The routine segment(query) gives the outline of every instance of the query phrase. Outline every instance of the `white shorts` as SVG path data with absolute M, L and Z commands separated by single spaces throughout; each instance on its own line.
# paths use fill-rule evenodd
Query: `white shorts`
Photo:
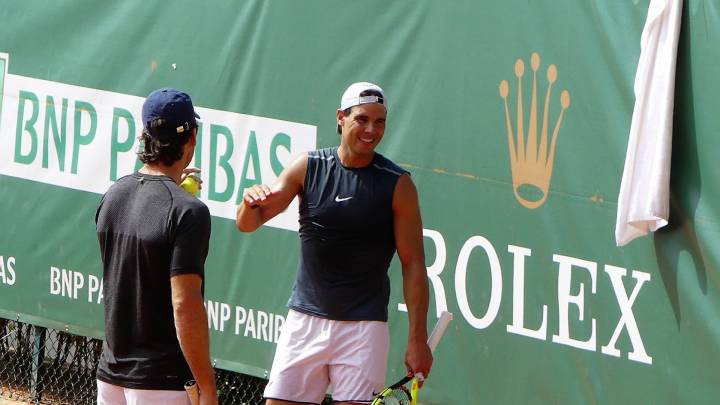
M 98 395 L 97 400 L 97 405 L 153 405 L 157 404 L 178 405 L 190 405 L 190 401 L 186 391 L 164 390 L 149 390 L 125 388 L 97 380 Z
M 290 309 L 278 342 L 269 380 L 264 393 L 265 398 L 312 404 L 321 404 L 330 385 L 334 401 L 345 402 L 371 403 L 375 393 L 379 392 L 384 386 L 389 344 L 389 332 L 386 322 L 374 321 L 335 321 L 304 314 Z

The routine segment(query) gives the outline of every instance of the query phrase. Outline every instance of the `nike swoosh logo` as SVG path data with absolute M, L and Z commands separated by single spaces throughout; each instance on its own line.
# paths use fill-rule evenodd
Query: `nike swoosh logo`
M 335 199 L 336 202 L 340 202 L 349 200 L 349 199 L 353 198 L 353 196 L 341 198 L 338 196 L 336 196 Z

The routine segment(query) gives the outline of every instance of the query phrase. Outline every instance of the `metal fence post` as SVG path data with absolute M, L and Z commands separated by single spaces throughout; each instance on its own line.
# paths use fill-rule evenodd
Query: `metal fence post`
M 31 396 L 33 401 L 38 402 L 41 400 L 42 392 L 42 387 L 41 374 L 43 366 L 45 353 L 46 333 L 46 328 L 35 325 L 33 329 L 32 358 L 31 379 Z

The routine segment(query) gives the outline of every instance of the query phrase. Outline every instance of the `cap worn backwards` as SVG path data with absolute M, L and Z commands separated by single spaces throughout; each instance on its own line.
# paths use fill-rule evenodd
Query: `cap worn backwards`
M 376 103 L 384 105 L 386 109 L 388 108 L 387 99 L 381 87 L 375 84 L 367 82 L 358 82 L 350 85 L 342 95 L 340 105 L 340 110 L 345 110 L 351 107 L 363 104 Z M 361 94 L 368 90 L 370 90 L 378 93 L 381 95 L 371 95 L 361 96 Z
M 143 105 L 142 112 L 142 119 L 145 130 L 152 134 L 151 127 L 151 123 L 159 119 L 165 120 L 164 128 L 174 129 L 174 132 L 182 133 L 191 129 L 196 125 L 196 119 L 201 117 L 195 111 L 190 96 L 183 92 L 173 88 L 163 88 L 154 91 L 147 97 Z

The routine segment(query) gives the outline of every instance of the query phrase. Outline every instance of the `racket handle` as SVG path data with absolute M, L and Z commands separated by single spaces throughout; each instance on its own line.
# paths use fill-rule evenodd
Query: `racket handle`
M 419 383 L 418 376 L 417 374 L 415 379 L 413 379 L 413 380 L 411 388 L 411 400 L 410 405 L 417 405 L 418 398 L 419 394 Z M 421 375 L 422 377 L 422 373 L 418 373 L 420 377 Z
M 428 340 L 428 345 L 433 353 L 437 346 L 449 323 L 453 318 L 453 314 L 447 311 L 443 311 L 434 328 Z

